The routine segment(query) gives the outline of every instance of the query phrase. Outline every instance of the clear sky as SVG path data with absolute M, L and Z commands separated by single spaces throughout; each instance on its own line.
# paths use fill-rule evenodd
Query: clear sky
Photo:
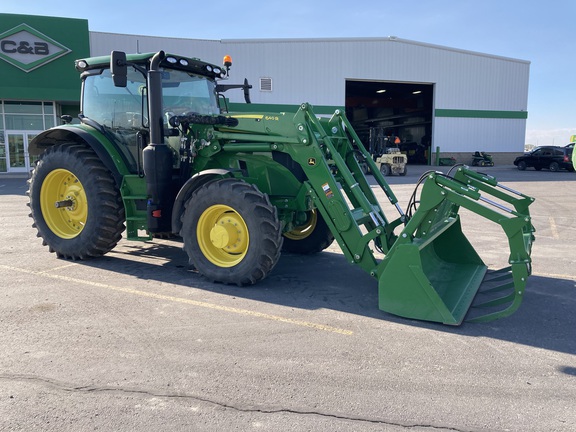
M 576 0 L 549 0 L 545 2 L 529 0 L 368 0 L 361 1 L 319 0 L 262 1 L 244 0 L 198 1 L 100 0 L 89 2 L 54 3 L 43 0 L 1 0 L 0 12 L 22 14 L 55 16 L 87 19 L 90 31 L 202 39 L 297 38 L 348 37 L 377 37 L 396 36 L 400 38 L 531 61 L 526 143 L 542 145 L 546 144 L 565 145 L 576 130 Z

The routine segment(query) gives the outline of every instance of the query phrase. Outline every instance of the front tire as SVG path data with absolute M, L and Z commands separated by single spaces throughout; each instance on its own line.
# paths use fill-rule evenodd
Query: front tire
M 524 169 L 525 171 L 527 166 L 525 161 L 522 161 L 518 162 L 517 166 L 518 170 L 524 171 Z
M 381 174 L 385 177 L 390 175 L 391 171 L 391 169 L 390 165 L 386 164 L 382 164 L 380 168 L 380 170 Z
M 52 146 L 43 154 L 33 170 L 29 183 L 29 205 L 34 226 L 38 231 L 37 236 L 43 238 L 43 244 L 48 246 L 50 251 L 56 253 L 58 257 L 75 260 L 101 256 L 113 249 L 121 238 L 124 227 L 124 209 L 119 191 L 111 174 L 93 151 L 87 146 L 71 143 Z
M 190 263 L 205 277 L 215 282 L 242 285 L 251 285 L 265 278 L 278 262 L 282 246 L 281 225 L 278 219 L 277 210 L 270 202 L 267 196 L 259 191 L 255 186 L 239 180 L 229 178 L 213 181 L 204 185 L 194 192 L 186 205 L 186 209 L 182 217 L 183 227 L 180 233 L 184 242 L 184 249 L 188 254 Z

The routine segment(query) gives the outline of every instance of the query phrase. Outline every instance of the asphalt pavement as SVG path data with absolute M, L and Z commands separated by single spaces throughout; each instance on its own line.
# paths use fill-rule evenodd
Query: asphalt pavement
M 179 241 L 162 239 L 151 242 L 122 242 L 103 258 L 84 261 L 59 260 L 37 237 L 28 214 L 25 178 L 0 178 L 0 281 L 0 431 L 523 431 L 576 431 L 576 228 L 576 173 L 526 170 L 505 166 L 483 169 L 511 187 L 537 199 L 530 210 L 537 232 L 532 254 L 534 274 L 529 278 L 523 303 L 515 314 L 497 321 L 454 327 L 394 317 L 379 310 L 376 280 L 347 262 L 336 244 L 316 256 L 283 255 L 268 278 L 256 286 L 243 288 L 210 283 L 190 268 Z M 507 259 L 506 239 L 495 224 L 463 211 L 463 230 L 489 267 Z M 420 175 L 431 167 L 409 166 L 408 176 L 387 178 L 404 209 Z M 394 218 L 392 205 L 384 208 Z

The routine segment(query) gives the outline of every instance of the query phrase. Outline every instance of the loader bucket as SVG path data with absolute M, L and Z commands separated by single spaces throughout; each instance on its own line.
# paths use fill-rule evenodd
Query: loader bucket
M 530 269 L 530 255 L 534 229 L 531 224 L 526 202 L 534 200 L 524 196 L 516 198 L 501 194 L 495 187 L 476 179 L 475 173 L 471 174 L 472 182 L 466 182 L 467 176 L 456 179 L 434 173 L 425 181 L 420 200 L 420 205 L 379 266 L 379 306 L 381 310 L 408 318 L 458 325 L 464 320 L 487 321 L 511 314 L 519 306 Z M 510 248 L 509 267 L 495 271 L 489 270 L 462 231 L 459 213 L 460 207 L 465 207 L 499 224 L 507 235 Z M 496 196 L 514 207 L 510 208 L 482 197 L 481 190 Z M 481 188 L 472 183 L 479 181 L 483 183 Z

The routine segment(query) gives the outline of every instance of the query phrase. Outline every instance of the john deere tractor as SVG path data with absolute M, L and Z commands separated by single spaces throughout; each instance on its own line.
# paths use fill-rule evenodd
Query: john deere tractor
M 342 111 L 336 110 L 330 118 L 318 118 L 309 104 L 303 103 L 294 112 L 232 113 L 220 108 L 222 92 L 234 88 L 243 88 L 248 102 L 248 83 L 227 86 L 222 80 L 228 76 L 229 58 L 223 67 L 161 51 L 156 53 L 127 55 L 117 51 L 108 56 L 80 59 L 75 64 L 82 80 L 80 124 L 68 123 L 45 131 L 34 139 L 30 150 L 39 157 L 29 183 L 29 205 L 36 230 L 49 250 L 64 259 L 80 260 L 102 256 L 115 247 L 125 231 L 127 240 L 153 241 L 154 237 L 171 234 L 180 235 L 190 263 L 207 279 L 228 284 L 251 285 L 265 278 L 273 269 L 282 251 L 303 254 L 320 252 L 336 240 L 347 260 L 369 273 L 378 282 L 379 309 L 400 316 L 457 325 L 464 320 L 485 321 L 508 315 L 520 305 L 531 266 L 530 256 L 534 233 L 528 209 L 533 199 L 498 183 L 493 177 L 459 166 L 452 175 L 431 171 L 420 179 L 407 212 L 404 211 Z M 510 248 L 509 267 L 489 271 L 461 230 L 459 209 L 463 207 L 501 225 Z M 357 151 L 362 152 L 378 185 L 384 192 L 397 216 L 389 221 L 357 161 Z

